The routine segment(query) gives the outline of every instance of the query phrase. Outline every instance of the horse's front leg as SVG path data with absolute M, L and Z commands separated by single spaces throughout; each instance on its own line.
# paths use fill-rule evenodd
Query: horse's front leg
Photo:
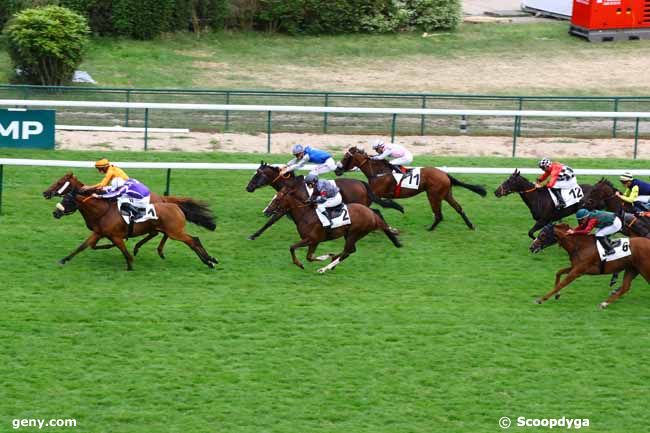
M 559 270 L 556 274 L 555 283 L 554 281 L 554 286 L 558 286 L 557 285 L 560 279 L 561 275 L 565 274 L 571 271 L 572 267 L 566 267 L 568 268 L 563 268 Z M 561 294 L 559 293 L 558 292 L 555 296 L 555 298 L 556 300 L 560 298 Z
M 284 216 L 284 212 L 279 214 L 275 214 L 271 216 L 263 226 L 263 227 L 256 231 L 255 233 L 248 237 L 248 240 L 254 240 L 270 227 L 282 217 Z
M 541 298 L 537 299 L 535 303 L 539 304 L 543 303 L 551 297 L 584 273 L 583 269 L 576 269 L 574 267 L 562 281 L 555 285 L 554 289 L 549 292 Z
M 149 233 L 146 237 L 139 241 L 135 246 L 133 252 L 133 256 L 137 256 L 137 254 L 140 248 L 147 242 L 158 235 L 158 232 L 153 232 Z
M 622 287 L 617 290 L 611 294 L 607 300 L 598 305 L 600 309 L 605 309 L 609 305 L 616 300 L 630 289 L 632 281 L 639 273 L 636 269 L 629 269 L 625 271 Z
M 101 237 L 98 233 L 92 232 L 90 236 L 76 249 L 72 253 L 60 260 L 59 259 L 59 264 L 63 265 L 70 260 L 76 255 L 90 246 L 94 248 Z
M 292 258 L 294 264 L 302 269 L 304 269 L 304 267 L 302 263 L 298 260 L 295 254 L 295 250 L 298 248 L 304 247 L 311 244 L 312 240 L 309 238 L 305 238 L 303 239 L 302 239 L 298 242 L 290 246 L 290 251 Z
M 127 270 L 129 271 L 133 270 L 133 265 L 132 267 L 133 259 L 133 258 L 127 249 L 125 244 L 124 241 L 121 236 L 113 236 L 110 238 L 113 242 L 120 250 L 123 254 L 127 263 Z
M 534 225 L 528 232 L 528 236 L 532 239 L 534 240 L 536 238 L 534 233 L 545 226 L 547 223 L 548 222 L 540 221 L 538 219 Z

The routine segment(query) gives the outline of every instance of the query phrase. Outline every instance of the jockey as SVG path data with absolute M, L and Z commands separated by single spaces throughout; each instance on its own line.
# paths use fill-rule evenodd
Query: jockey
M 313 188 L 313 192 L 310 200 L 314 200 L 317 205 L 317 210 L 320 214 L 325 216 L 328 221 L 328 224 L 324 224 L 325 228 L 331 226 L 331 219 L 328 213 L 328 209 L 336 207 L 342 204 L 342 197 L 339 189 L 336 185 L 335 181 L 331 180 L 319 180 L 318 176 L 311 173 L 305 177 L 305 183 L 311 188 Z
M 385 144 L 383 140 L 378 140 L 373 144 L 373 149 L 379 154 L 370 158 L 374 160 L 383 160 L 389 157 L 394 157 L 389 162 L 395 172 L 405 174 L 407 170 L 404 165 L 412 163 L 413 159 L 411 152 L 401 145 L 394 143 Z
M 609 238 L 609 236 L 619 231 L 622 227 L 622 223 L 618 216 L 611 212 L 597 210 L 589 211 L 584 208 L 577 210 L 576 217 L 579 222 L 579 226 L 574 229 L 567 232 L 569 234 L 589 234 L 593 228 L 598 228 L 596 234 L 596 238 L 605 250 L 605 255 L 609 255 L 614 253 L 614 249 Z
M 132 226 L 134 220 L 138 218 L 145 212 L 150 200 L 150 191 L 146 186 L 135 179 L 131 178 L 122 185 L 116 188 L 109 187 L 108 191 L 95 193 L 95 197 L 104 199 L 117 198 L 119 211 L 123 214 L 130 216 L 130 226 Z
M 304 147 L 300 144 L 295 144 L 292 150 L 292 154 L 296 157 L 288 162 L 286 167 L 282 169 L 281 174 L 292 172 L 297 169 L 299 169 L 308 162 L 316 163 L 316 167 L 310 171 L 310 174 L 318 175 L 332 171 L 336 169 L 336 163 L 329 153 L 325 151 L 313 148 L 309 146 Z
M 550 178 L 546 185 L 553 193 L 557 199 L 558 203 L 557 208 L 562 210 L 566 205 L 562 195 L 562 189 L 572 189 L 578 187 L 576 178 L 572 168 L 557 162 L 551 162 L 549 158 L 544 158 L 539 161 L 538 165 L 545 173 L 537 179 L 536 187 L 541 187 L 541 182 L 550 177 Z
M 650 210 L 649 207 L 648 202 L 650 198 L 650 183 L 645 182 L 634 178 L 632 174 L 628 172 L 624 172 L 619 178 L 622 184 L 626 187 L 626 191 L 622 194 L 617 191 L 615 195 L 625 202 L 632 204 L 636 210 L 643 212 Z
M 95 163 L 95 166 L 99 172 L 104 174 L 104 178 L 99 183 L 83 188 L 87 190 L 96 188 L 102 189 L 108 186 L 115 188 L 122 186 L 129 178 L 129 177 L 123 170 L 116 166 L 111 164 L 108 159 L 102 158 Z

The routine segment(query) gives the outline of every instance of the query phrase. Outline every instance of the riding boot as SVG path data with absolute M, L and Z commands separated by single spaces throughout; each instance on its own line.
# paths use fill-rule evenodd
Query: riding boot
M 603 236 L 599 237 L 596 237 L 597 241 L 599 241 L 601 245 L 605 251 L 605 255 L 607 256 L 612 254 L 615 252 L 610 240 L 608 236 Z
M 558 202 L 557 209 L 561 209 L 565 207 L 567 205 L 566 204 L 562 196 L 562 190 L 557 188 L 551 188 L 551 190 L 555 196 Z
M 404 173 L 400 166 L 391 164 L 392 170 L 396 173 L 400 174 L 404 174 Z

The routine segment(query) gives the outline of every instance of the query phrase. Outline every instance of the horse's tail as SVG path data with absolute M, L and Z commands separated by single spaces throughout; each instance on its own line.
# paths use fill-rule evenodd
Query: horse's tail
M 361 181 L 364 185 L 367 191 L 368 196 L 371 202 L 376 203 L 385 208 L 390 208 L 395 209 L 402 213 L 404 213 L 403 207 L 393 200 L 380 198 L 376 196 L 372 190 L 367 182 Z
M 468 189 L 473 192 L 480 195 L 480 196 L 485 197 L 487 193 L 486 189 L 480 185 L 476 185 L 465 183 L 459 180 L 448 174 L 447 174 L 453 186 L 459 186 Z
M 402 245 L 394 229 L 393 229 L 388 225 L 380 211 L 375 209 L 371 209 L 375 214 L 378 219 L 378 225 L 395 246 L 396 247 L 401 249 Z
M 167 203 L 172 203 L 178 205 L 184 214 L 186 219 L 190 222 L 198 225 L 212 231 L 216 230 L 216 225 L 215 218 L 207 203 L 184 197 L 164 196 L 163 201 Z

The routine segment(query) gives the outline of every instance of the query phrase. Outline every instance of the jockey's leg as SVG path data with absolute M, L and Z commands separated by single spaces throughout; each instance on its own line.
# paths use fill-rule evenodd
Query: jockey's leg
M 405 155 L 405 156 L 391 160 L 389 163 L 393 166 L 393 170 L 399 173 L 406 174 L 407 170 L 405 166 L 412 163 L 413 157 L 410 155 Z
M 622 223 L 620 219 L 616 217 L 613 223 L 608 226 L 602 228 L 596 232 L 596 238 L 601 244 L 605 250 L 605 255 L 609 255 L 614 253 L 614 249 L 609 238 L 609 236 L 618 232 L 622 227 Z
M 333 158 L 330 157 L 323 163 L 313 168 L 310 172 L 310 174 L 319 175 L 327 173 L 336 170 L 337 166 L 336 163 Z
M 566 204 L 562 196 L 562 190 L 559 188 L 550 188 L 552 192 L 555 196 L 558 202 L 557 208 L 559 209 L 563 208 L 567 205 Z

